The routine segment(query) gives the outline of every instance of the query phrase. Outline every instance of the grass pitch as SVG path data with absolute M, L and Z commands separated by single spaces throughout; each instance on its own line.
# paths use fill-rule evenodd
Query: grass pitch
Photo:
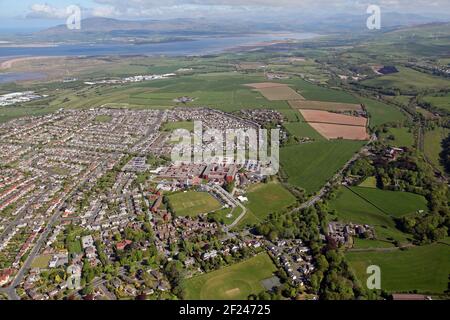
M 415 290 L 422 293 L 443 293 L 448 287 L 448 281 L 450 266 L 450 247 L 445 244 L 436 243 L 429 245 L 410 248 L 404 251 L 399 250 L 388 252 L 348 252 L 346 255 L 351 266 L 355 271 L 358 278 L 364 286 L 367 280 L 366 268 L 370 265 L 378 265 L 381 270 L 381 288 L 390 292 L 409 292 Z
M 185 282 L 186 296 L 187 300 L 246 300 L 250 294 L 257 294 L 264 290 L 261 281 L 271 277 L 276 270 L 276 268 L 269 256 L 265 253 L 256 256 L 250 259 L 209 273 L 189 279 Z
M 222 205 L 219 201 L 209 194 L 205 192 L 187 191 L 189 192 L 182 192 L 174 194 L 168 196 L 169 201 L 174 211 L 177 216 L 197 216 L 201 214 L 213 212 L 221 209 Z
M 260 220 L 266 219 L 270 213 L 278 212 L 296 203 L 296 198 L 278 182 L 272 182 L 265 184 L 260 184 L 252 186 L 247 194 L 249 201 L 247 206 L 256 217 Z

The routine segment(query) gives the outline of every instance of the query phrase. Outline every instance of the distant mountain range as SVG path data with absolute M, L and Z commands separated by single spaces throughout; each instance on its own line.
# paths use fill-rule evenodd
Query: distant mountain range
M 55 40 L 70 40 L 131 37 L 148 38 L 159 36 L 174 37 L 186 37 L 204 35 L 223 35 L 266 32 L 313 32 L 320 33 L 363 32 L 367 31 L 366 22 L 368 15 L 355 15 L 348 14 L 323 17 L 296 17 L 288 16 L 275 19 L 267 17 L 261 17 L 257 20 L 237 20 L 217 21 L 210 19 L 190 19 L 152 20 L 120 20 L 109 18 L 89 18 L 82 20 L 82 30 L 68 30 L 64 24 L 44 30 L 34 34 L 34 37 Z M 404 26 L 411 26 L 436 22 L 441 22 L 446 20 L 418 15 L 393 13 L 384 13 L 382 17 L 382 27 L 391 29 Z

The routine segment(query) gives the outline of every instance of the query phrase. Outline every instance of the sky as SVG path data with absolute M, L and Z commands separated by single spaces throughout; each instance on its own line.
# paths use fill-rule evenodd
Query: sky
M 162 19 L 192 17 L 226 18 L 231 17 L 241 18 L 264 17 L 268 16 L 277 17 L 301 15 L 313 15 L 320 16 L 343 13 L 363 15 L 370 4 L 377 4 L 386 12 L 412 13 L 425 15 L 450 16 L 450 0 L 43 0 L 21 0 L 17 1 L 5 0 L 0 0 L 0 29 L 35 29 L 53 26 L 64 22 L 68 15 L 65 9 L 70 5 L 78 5 L 82 11 L 82 18 L 93 17 L 107 17 L 121 19 Z

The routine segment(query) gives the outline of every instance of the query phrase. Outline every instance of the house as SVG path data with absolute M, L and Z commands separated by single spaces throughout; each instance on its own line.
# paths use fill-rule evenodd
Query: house
M 82 245 L 83 249 L 84 249 L 95 246 L 94 245 L 94 240 L 92 236 L 90 235 L 82 237 L 81 242 L 82 240 Z
M 4 286 L 5 285 L 9 282 L 11 277 L 13 273 L 13 269 L 5 269 L 1 271 L 0 272 L 0 286 Z
M 121 251 L 125 249 L 128 245 L 132 244 L 132 241 L 130 240 L 124 240 L 116 244 L 116 246 L 117 250 Z

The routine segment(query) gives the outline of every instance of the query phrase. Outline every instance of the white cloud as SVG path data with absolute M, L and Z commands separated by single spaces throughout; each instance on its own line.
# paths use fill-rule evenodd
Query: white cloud
M 68 15 L 65 8 L 59 8 L 52 6 L 48 4 L 33 4 L 30 9 L 32 11 L 27 14 L 27 18 L 53 19 L 63 19 L 67 17 Z
M 444 0 L 125 0 L 93 0 L 92 8 L 83 8 L 83 16 L 109 17 L 122 19 L 149 18 L 198 17 L 216 16 L 221 17 L 243 17 L 275 15 L 283 13 L 289 15 L 313 14 L 332 15 L 341 13 L 364 14 L 369 4 L 379 4 L 384 12 L 393 11 L 408 13 L 423 13 L 436 12 L 440 13 L 450 10 L 450 0 Z M 31 11 L 26 17 L 33 18 L 48 18 L 59 19 L 67 17 L 65 9 L 52 6 L 48 4 L 35 4 L 31 6 Z

